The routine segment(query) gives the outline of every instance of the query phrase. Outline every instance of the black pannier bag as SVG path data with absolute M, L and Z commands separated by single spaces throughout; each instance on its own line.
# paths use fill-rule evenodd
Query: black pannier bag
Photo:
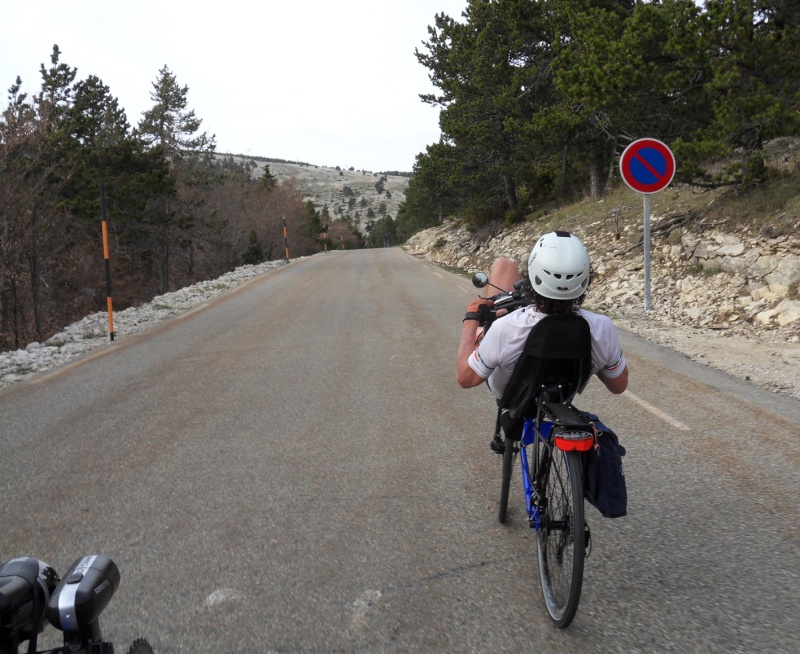
M 604 517 L 613 518 L 625 516 L 627 512 L 627 492 L 622 458 L 626 453 L 616 434 L 602 423 L 596 415 L 584 413 L 585 417 L 593 423 L 597 431 L 596 444 L 591 450 L 582 454 L 584 471 L 584 495 L 586 500 L 596 508 Z

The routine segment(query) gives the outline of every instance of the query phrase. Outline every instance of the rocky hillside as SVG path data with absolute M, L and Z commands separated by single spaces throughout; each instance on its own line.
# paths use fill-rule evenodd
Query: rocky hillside
M 740 335 L 768 333 L 794 343 L 800 342 L 800 238 L 786 235 L 773 239 L 745 233 L 731 233 L 718 229 L 701 232 L 686 230 L 652 238 L 651 255 L 651 309 L 646 316 L 649 320 L 714 329 Z M 617 240 L 613 225 L 599 220 L 571 227 L 584 241 L 592 256 L 594 277 L 588 301 L 594 309 L 621 316 L 629 315 L 644 316 L 644 277 L 643 248 L 621 238 Z M 521 264 L 526 261 L 532 245 L 540 234 L 554 227 L 531 222 L 490 236 L 484 240 L 463 228 L 451 223 L 416 235 L 406 244 L 407 250 L 432 261 L 466 271 L 486 269 L 497 256 L 507 256 Z M 622 234 L 638 233 L 636 225 L 624 225 Z
M 246 159 L 256 165 L 253 174 L 257 177 L 262 176 L 264 166 L 268 165 L 273 176 L 280 181 L 294 179 L 304 196 L 304 200 L 311 200 L 319 212 L 327 205 L 331 219 L 338 219 L 348 213 L 353 217 L 354 224 L 363 232 L 369 220 L 370 211 L 377 220 L 383 215 L 389 215 L 394 218 L 403 199 L 409 178 L 405 176 L 360 170 L 321 166 L 312 164 L 270 162 L 260 158 Z M 233 156 L 235 161 L 244 161 L 245 157 Z M 218 155 L 225 158 L 230 155 Z M 356 212 L 359 216 L 356 221 Z

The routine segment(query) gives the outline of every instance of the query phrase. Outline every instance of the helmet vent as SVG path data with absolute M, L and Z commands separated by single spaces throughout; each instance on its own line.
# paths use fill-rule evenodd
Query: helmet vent
M 534 280 L 536 285 L 538 286 L 542 284 L 543 283 L 541 278 L 537 275 Z

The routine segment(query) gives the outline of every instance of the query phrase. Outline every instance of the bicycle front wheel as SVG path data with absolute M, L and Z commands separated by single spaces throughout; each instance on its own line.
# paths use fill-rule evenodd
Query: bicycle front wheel
M 540 576 L 544 600 L 549 614 L 556 627 L 565 628 L 570 624 L 575 616 L 581 594 L 585 551 L 583 487 L 580 455 L 576 452 L 564 452 L 553 447 L 551 451 L 543 453 L 540 483 L 542 494 L 540 509 L 542 520 L 541 528 L 538 532 L 538 557 Z
M 127 654 L 154 654 L 154 651 L 147 640 L 143 639 L 136 639 L 128 650 Z

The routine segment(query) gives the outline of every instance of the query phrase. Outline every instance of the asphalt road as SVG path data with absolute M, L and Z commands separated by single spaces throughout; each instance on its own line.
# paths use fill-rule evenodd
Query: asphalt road
M 660 347 L 623 334 L 631 375 L 630 392 L 613 397 L 595 380 L 576 404 L 600 414 L 625 444 L 630 515 L 611 522 L 587 507 L 595 547 L 587 563 L 581 606 L 572 627 L 560 632 L 550 625 L 540 595 L 534 538 L 523 517 L 518 472 L 513 480 L 509 522 L 496 522 L 501 462 L 489 452 L 494 403 L 484 387 L 464 391 L 455 384 L 454 358 L 464 307 L 477 292 L 468 281 L 391 249 L 330 253 L 289 264 L 162 326 L 118 341 L 106 350 L 0 394 L 0 559 L 36 555 L 63 572 L 77 557 L 94 553 L 108 554 L 122 570 L 121 587 L 100 620 L 105 634 L 123 654 L 134 637 L 147 637 L 158 652 L 800 652 L 800 533 L 798 529 L 800 404 L 710 370 Z M 59 645 L 55 630 L 47 628 L 44 644 Z

